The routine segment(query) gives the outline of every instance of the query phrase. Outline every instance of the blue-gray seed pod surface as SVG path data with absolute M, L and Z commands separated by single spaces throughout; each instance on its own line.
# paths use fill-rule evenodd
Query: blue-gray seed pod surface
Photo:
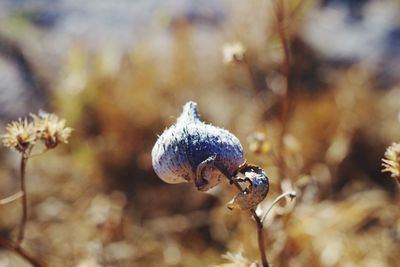
M 240 165 L 244 163 L 244 158 L 243 149 L 238 138 L 226 130 L 203 122 L 200 119 L 196 103 L 191 101 L 184 105 L 182 114 L 178 118 L 176 124 L 165 130 L 156 142 L 152 150 L 152 165 L 157 175 L 164 181 L 168 183 L 174 183 L 195 182 L 196 178 L 196 171 L 199 164 L 211 157 L 215 157 L 219 165 L 223 167 L 225 172 L 230 175 L 234 174 Z M 202 172 L 202 178 L 207 184 L 200 187 L 196 184 L 200 190 L 205 191 L 216 185 L 224 179 L 224 175 L 213 166 L 207 166 Z

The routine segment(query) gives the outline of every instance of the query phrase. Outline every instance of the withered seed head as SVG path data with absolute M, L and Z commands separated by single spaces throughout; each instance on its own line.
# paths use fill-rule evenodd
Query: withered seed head
M 392 145 L 388 147 L 385 153 L 385 158 L 382 159 L 383 172 L 390 172 L 392 177 L 400 180 L 400 143 L 393 143 Z
M 36 140 L 36 136 L 35 129 L 34 125 L 26 119 L 22 120 L 21 117 L 18 121 L 14 121 L 10 123 L 6 127 L 6 133 L 1 136 L 2 141 L 4 146 L 15 149 L 21 153 L 26 151 L 30 146 L 34 144 Z
M 65 127 L 65 120 L 60 120 L 57 115 L 40 111 L 39 115 L 31 114 L 31 116 L 33 119 L 37 136 L 38 139 L 43 141 L 47 148 L 50 149 L 56 147 L 60 143 L 68 143 L 68 139 L 73 129 L 69 127 Z
M 0 136 L 4 146 L 15 149 L 19 152 L 24 153 L 30 148 L 39 140 L 43 142 L 48 150 L 55 147 L 60 143 L 67 143 L 72 130 L 70 127 L 65 127 L 65 120 L 61 120 L 54 114 L 46 113 L 40 110 L 39 115 L 31 114 L 33 121 L 28 121 L 27 118 L 9 123 L 6 127 L 6 133 Z

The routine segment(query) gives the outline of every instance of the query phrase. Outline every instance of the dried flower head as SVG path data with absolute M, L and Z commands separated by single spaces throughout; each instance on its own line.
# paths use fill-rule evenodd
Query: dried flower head
M 68 139 L 73 129 L 69 127 L 65 127 L 65 120 L 60 120 L 57 115 L 40 111 L 39 114 L 40 115 L 30 114 L 34 121 L 34 124 L 38 139 L 43 141 L 47 148 L 50 149 L 56 147 L 60 143 L 68 143 Z
M 242 61 L 244 59 L 244 55 L 246 50 L 244 46 L 240 42 L 236 42 L 234 43 L 230 43 L 224 44 L 223 49 L 222 47 L 223 57 L 223 62 L 224 64 L 228 64 L 234 62 Z
M 1 138 L 4 146 L 8 147 L 13 148 L 20 152 L 25 152 L 28 148 L 34 144 L 36 140 L 36 136 L 35 129 L 34 125 L 26 119 L 19 119 L 18 121 L 14 121 L 10 123 L 6 126 L 6 134 L 2 135 Z
M 388 147 L 385 153 L 385 158 L 382 159 L 382 166 L 384 167 L 383 172 L 390 172 L 393 178 L 397 178 L 400 183 L 400 143 L 393 143 L 392 145 Z

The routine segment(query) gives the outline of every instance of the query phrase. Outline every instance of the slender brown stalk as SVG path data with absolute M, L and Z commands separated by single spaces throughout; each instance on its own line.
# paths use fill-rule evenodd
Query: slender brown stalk
M 263 224 L 260 217 L 259 217 L 254 209 L 251 209 L 250 212 L 256 223 L 257 227 L 257 235 L 258 243 L 260 254 L 261 259 L 262 267 L 269 267 L 268 261 L 266 255 L 265 249 L 265 245 L 263 231 Z M 227 177 L 231 184 L 233 184 L 238 190 L 243 192 L 243 189 L 239 182 L 228 174 L 221 166 L 217 168 Z
M 25 180 L 26 166 L 28 158 L 28 156 L 25 152 L 21 154 L 20 171 L 20 183 L 22 195 L 22 213 L 17 240 L 17 244 L 19 247 L 24 238 L 25 228 L 27 220 L 27 196 L 26 191 Z
M 261 259 L 262 267 L 269 267 L 269 265 L 266 254 L 265 249 L 265 245 L 263 231 L 263 224 L 260 217 L 259 217 L 254 209 L 251 209 L 250 211 L 256 223 L 257 229 L 257 235 L 259 250 Z
M 257 82 L 257 76 L 246 55 L 246 53 L 243 58 L 243 62 L 246 68 L 252 84 L 254 90 L 258 90 L 260 89 Z
M 287 192 L 283 193 L 277 197 L 275 199 L 263 216 L 262 215 L 261 222 L 264 222 L 265 219 L 274 206 L 282 199 L 286 197 L 289 197 L 291 201 L 292 200 L 296 197 L 296 192 L 294 191 L 289 191 L 291 192 Z
M 4 248 L 14 252 L 30 263 L 32 266 L 37 267 L 45 267 L 46 265 L 38 260 L 33 256 L 20 247 L 20 245 L 4 238 L 5 237 L 0 236 L 0 246 Z
M 279 135 L 278 146 L 278 158 L 279 174 L 279 178 L 282 179 L 285 174 L 285 169 L 283 157 L 283 141 L 286 130 L 287 123 L 290 104 L 290 93 L 291 89 L 290 76 L 290 51 L 288 42 L 285 30 L 284 19 L 285 21 L 285 11 L 284 0 L 275 0 L 275 6 L 274 4 L 276 18 L 277 22 L 277 29 L 280 40 L 282 44 L 283 54 L 282 69 L 285 79 L 285 84 L 284 93 L 281 106 L 281 112 L 280 116 L 281 126 L 281 130 Z
M 289 105 L 290 82 L 290 53 L 288 41 L 286 36 L 284 23 L 285 17 L 285 13 L 284 0 L 280 0 L 276 2 L 275 13 L 276 11 L 277 24 L 278 32 L 281 43 L 282 43 L 283 53 L 282 71 L 285 77 L 285 88 L 283 97 L 282 106 L 281 120 L 286 123 L 288 113 Z

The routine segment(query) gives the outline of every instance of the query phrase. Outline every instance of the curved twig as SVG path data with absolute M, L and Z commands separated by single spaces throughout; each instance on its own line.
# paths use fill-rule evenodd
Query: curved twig
M 17 191 L 19 192 L 15 193 L 12 195 L 0 200 L 0 205 L 5 205 L 14 201 L 22 197 L 24 193 L 21 191 Z
M 287 192 L 283 193 L 276 198 L 275 199 L 263 216 L 261 220 L 262 224 L 263 223 L 265 219 L 274 206 L 282 199 L 288 196 L 289 198 L 290 196 L 290 200 L 293 200 L 296 196 L 296 192 L 294 191 L 289 191 L 291 192 Z

